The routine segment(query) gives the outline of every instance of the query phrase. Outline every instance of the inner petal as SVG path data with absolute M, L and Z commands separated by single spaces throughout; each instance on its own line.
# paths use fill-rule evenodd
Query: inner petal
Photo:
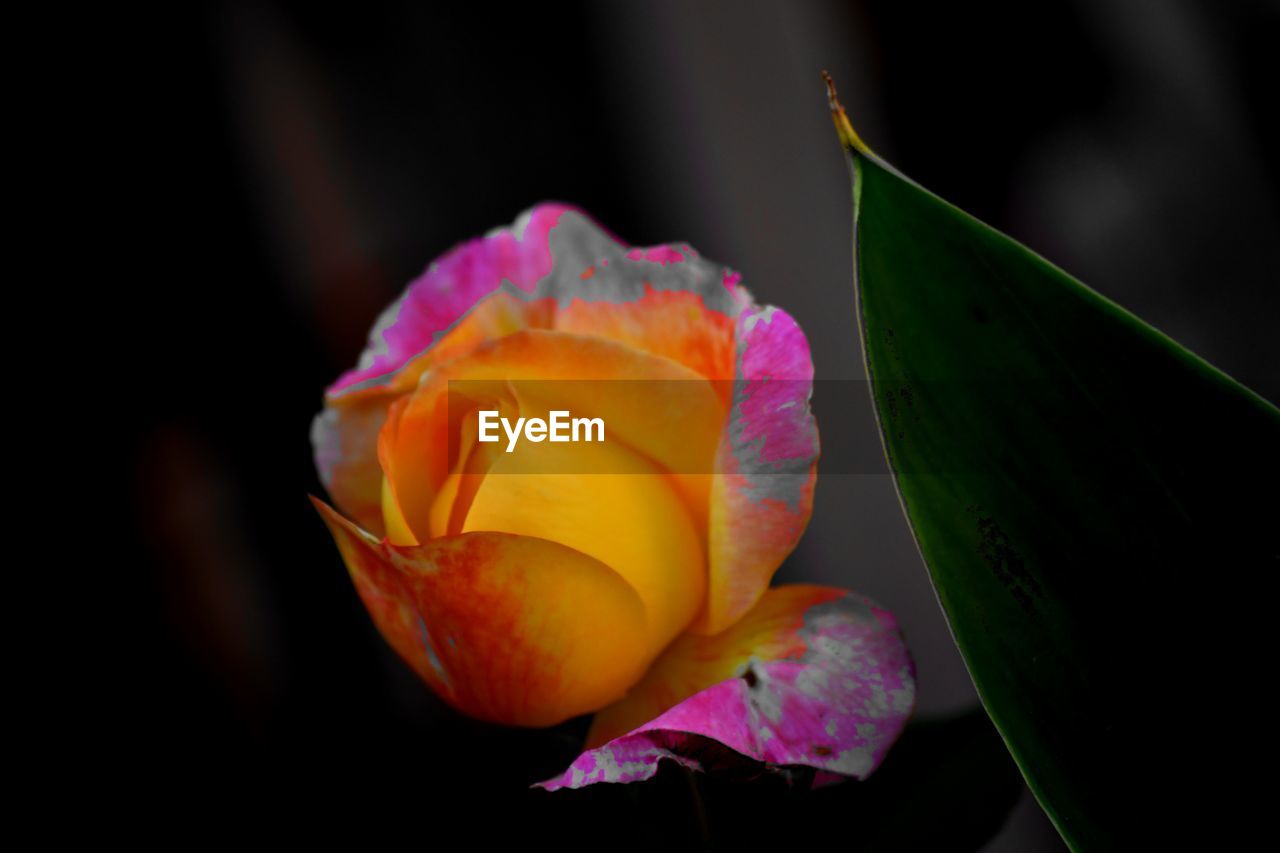
M 418 542 L 436 535 L 431 518 L 443 489 L 452 492 L 443 500 L 453 506 L 465 481 L 447 483 L 458 471 L 459 443 L 465 413 L 470 413 L 485 399 L 495 402 L 482 408 L 517 407 L 522 414 L 529 410 L 564 409 L 576 416 L 602 417 L 610 434 L 670 473 L 702 539 L 707 531 L 708 474 L 727 414 L 711 382 L 678 362 L 611 341 L 560 332 L 525 330 L 483 345 L 463 358 L 428 373 L 413 394 L 393 404 L 379 438 L 379 458 L 397 508 Z M 452 512 L 437 509 L 435 525 L 451 529 Z M 459 406 L 457 395 L 467 396 L 469 403 Z M 578 462 L 577 471 L 589 470 Z
M 430 537 L 460 534 L 467 513 L 482 482 L 500 452 L 500 445 L 495 443 L 482 443 L 477 440 L 479 407 L 470 411 L 462 422 L 457 463 L 441 487 L 432 506 L 429 521 Z M 509 404 L 497 409 L 503 415 L 514 415 L 515 411 Z
M 550 539 L 602 561 L 629 582 L 639 595 L 648 613 L 647 644 L 649 653 L 656 654 L 690 623 L 702 604 L 706 588 L 705 557 L 701 538 L 672 480 L 645 457 L 621 442 L 558 444 L 519 442 L 511 453 L 497 453 L 467 512 L 460 532 L 495 531 Z

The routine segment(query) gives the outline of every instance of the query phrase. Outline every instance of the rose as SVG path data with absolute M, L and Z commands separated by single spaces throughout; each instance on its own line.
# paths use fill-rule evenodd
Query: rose
M 695 765 L 687 750 L 701 735 L 769 765 L 803 765 L 863 777 L 877 765 L 914 707 L 913 668 L 891 616 L 860 596 L 810 585 L 768 589 L 772 575 L 798 541 L 811 511 L 818 453 L 817 429 L 809 407 L 813 370 L 804 334 L 784 311 L 756 306 L 735 273 L 700 258 L 687 244 L 629 249 L 573 209 L 546 204 L 523 215 L 513 227 L 461 245 L 431 265 L 377 321 L 359 365 L 331 386 L 311 432 L 320 478 L 345 516 L 316 500 L 371 617 L 389 643 L 443 699 L 464 714 L 504 724 L 538 726 L 597 711 L 586 752 L 550 787 L 647 778 L 664 756 Z M 609 425 L 609 442 L 569 445 L 521 443 L 510 452 L 475 439 L 481 409 L 522 417 L 583 408 Z

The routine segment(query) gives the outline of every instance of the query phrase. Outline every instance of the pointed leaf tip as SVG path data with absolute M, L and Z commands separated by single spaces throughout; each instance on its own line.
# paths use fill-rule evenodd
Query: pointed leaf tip
M 824 70 L 820 73 L 827 87 L 828 99 L 834 125 L 841 144 L 847 150 L 854 151 L 864 156 L 874 156 L 873 152 L 859 137 L 848 118 L 844 108 L 839 99 L 834 80 L 828 71 Z

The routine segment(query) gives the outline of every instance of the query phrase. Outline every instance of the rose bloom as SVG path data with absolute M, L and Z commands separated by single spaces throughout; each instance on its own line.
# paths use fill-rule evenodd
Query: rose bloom
M 709 745 L 771 767 L 806 765 L 830 775 L 863 777 L 877 766 L 914 708 L 913 666 L 891 615 L 861 596 L 822 586 L 769 587 L 771 577 L 796 544 L 810 518 L 819 449 L 817 428 L 809 407 L 813 369 L 804 333 L 785 311 L 756 305 L 735 273 L 702 258 L 686 244 L 630 249 L 572 207 L 542 204 L 509 227 L 457 247 L 431 265 L 378 320 L 358 365 L 331 385 L 311 433 L 319 475 L 339 511 L 316 500 L 369 614 L 387 641 L 436 693 L 461 713 L 505 725 L 544 726 L 594 712 L 585 752 L 547 788 L 647 779 L 665 757 L 697 768 Z M 608 440 L 596 443 L 479 442 L 477 412 L 495 410 L 512 422 L 560 410 L 604 420 Z

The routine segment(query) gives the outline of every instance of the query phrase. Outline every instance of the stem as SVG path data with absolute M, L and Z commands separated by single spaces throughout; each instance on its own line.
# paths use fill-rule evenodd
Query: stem
M 699 834 L 703 849 L 710 850 L 712 846 L 712 838 L 709 821 L 703 797 L 694 771 L 687 767 L 682 767 L 684 773 L 690 789 L 693 808 L 699 830 Z

